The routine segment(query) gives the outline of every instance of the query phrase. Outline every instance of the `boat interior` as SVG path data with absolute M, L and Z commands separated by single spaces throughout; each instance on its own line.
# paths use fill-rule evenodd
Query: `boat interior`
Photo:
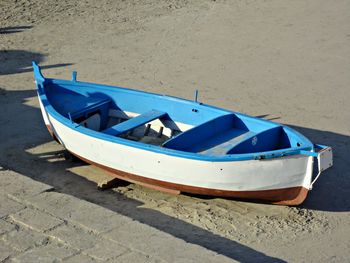
M 75 81 L 68 81 L 47 79 L 45 83 L 45 93 L 51 105 L 59 113 L 68 119 L 77 126 L 93 130 L 113 137 L 117 137 L 141 143 L 154 145 L 164 148 L 212 156 L 219 156 L 270 151 L 295 147 L 301 147 L 304 139 L 286 127 L 279 124 L 213 107 L 196 102 L 172 97 L 116 87 L 112 87 Z

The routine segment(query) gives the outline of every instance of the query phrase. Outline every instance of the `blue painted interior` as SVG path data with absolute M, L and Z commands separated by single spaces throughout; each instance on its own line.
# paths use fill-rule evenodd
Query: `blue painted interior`
M 291 147 L 290 142 L 282 126 L 277 124 L 271 123 L 264 125 L 247 125 L 239 118 L 234 114 L 223 115 L 195 127 L 170 139 L 163 144 L 164 147 L 179 150 L 200 153 L 210 155 L 221 155 L 263 152 L 289 148 Z
M 215 156 L 216 155 L 227 155 L 229 151 L 242 141 L 255 135 L 256 133 L 252 131 L 246 130 L 235 129 L 231 129 L 225 132 L 218 136 L 208 139 L 205 143 L 194 146 L 192 150 L 195 152 L 199 152 L 203 154 L 211 155 Z
M 232 147 L 227 153 L 228 154 L 254 153 L 264 151 L 272 151 L 280 149 L 289 148 L 290 144 L 288 137 L 284 136 L 285 133 L 282 126 L 278 126 L 263 131 L 259 133 L 252 134 L 248 136 Z
M 286 155 L 300 154 L 300 150 L 309 152 L 314 149 L 313 144 L 302 135 L 288 127 L 279 124 L 211 106 L 178 98 L 118 87 L 81 82 L 74 79 L 72 81 L 43 78 L 39 67 L 33 62 L 34 73 L 40 98 L 48 113 L 63 124 L 84 134 L 101 139 L 150 151 L 192 159 L 216 161 L 229 161 L 279 157 Z M 177 122 L 192 125 L 192 128 L 171 138 L 161 146 L 151 145 L 118 137 L 120 133 L 134 128 L 157 118 L 164 118 Z M 74 119 L 99 111 L 101 118 L 101 130 L 105 130 L 109 109 L 114 109 L 141 114 L 139 116 L 117 125 L 102 132 L 96 131 L 74 124 Z

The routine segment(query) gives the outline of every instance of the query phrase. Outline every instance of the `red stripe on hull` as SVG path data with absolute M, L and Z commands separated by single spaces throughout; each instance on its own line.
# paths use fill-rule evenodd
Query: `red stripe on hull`
M 50 134 L 54 140 L 60 144 L 61 144 L 54 132 L 51 126 L 52 125 L 46 125 L 47 128 Z
M 88 163 L 104 170 L 114 177 L 127 181 L 145 186 L 154 189 L 174 194 L 178 194 L 181 192 L 203 195 L 242 199 L 259 200 L 275 204 L 286 205 L 299 205 L 304 201 L 308 193 L 308 189 L 301 187 L 293 187 L 280 189 L 253 191 L 234 191 L 222 190 L 198 187 L 167 182 L 149 178 L 129 173 L 105 166 L 82 157 L 74 153 L 71 153 L 80 159 Z

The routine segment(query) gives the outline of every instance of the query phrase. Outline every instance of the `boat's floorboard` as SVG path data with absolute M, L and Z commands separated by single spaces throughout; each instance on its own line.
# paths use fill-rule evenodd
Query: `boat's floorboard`
M 247 138 L 253 136 L 255 133 L 251 131 L 244 130 L 238 129 L 232 129 L 228 131 L 220 134 L 220 135 L 213 137 L 209 139 L 205 142 L 199 145 L 192 148 L 193 151 L 196 152 L 207 155 L 226 155 L 229 150 L 233 148 L 233 147 Z

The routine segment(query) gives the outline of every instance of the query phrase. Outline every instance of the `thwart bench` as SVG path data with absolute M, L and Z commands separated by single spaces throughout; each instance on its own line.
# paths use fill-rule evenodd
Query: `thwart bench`
M 121 123 L 115 125 L 109 128 L 102 131 L 102 133 L 103 133 L 115 136 L 125 133 L 138 127 L 154 120 L 157 119 L 164 117 L 167 113 L 160 111 L 156 110 L 152 110 L 147 112 L 130 119 Z

